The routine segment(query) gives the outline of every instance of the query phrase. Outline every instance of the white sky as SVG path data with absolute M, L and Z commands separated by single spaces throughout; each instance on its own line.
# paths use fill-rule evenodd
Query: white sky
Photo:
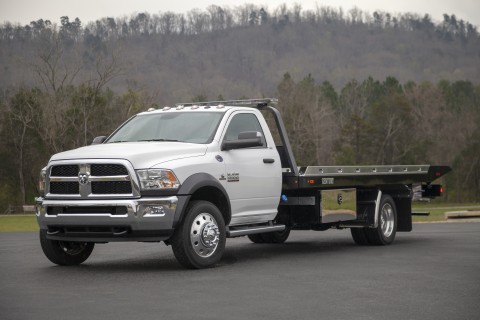
M 194 8 L 203 9 L 212 4 L 234 8 L 243 3 L 251 3 L 260 4 L 267 8 L 273 9 L 284 3 L 290 6 L 294 3 L 300 3 L 304 9 L 314 9 L 317 3 L 319 6 L 326 5 L 337 8 L 341 6 L 344 10 L 348 10 L 355 6 L 371 13 L 376 10 L 380 10 L 393 13 L 408 12 L 423 14 L 427 13 L 431 15 L 435 21 L 443 21 L 443 13 L 455 14 L 458 19 L 463 19 L 475 25 L 480 27 L 480 0 L 474 0 L 335 0 L 299 0 L 295 1 L 285 0 L 240 1 L 230 0 L 128 0 L 0 0 L 0 23 L 9 22 L 25 25 L 31 21 L 40 19 L 49 20 L 59 24 L 61 16 L 67 16 L 72 20 L 77 17 L 81 20 L 83 24 L 104 17 L 118 17 L 140 12 L 148 12 L 152 14 L 166 11 L 181 12 L 186 12 Z

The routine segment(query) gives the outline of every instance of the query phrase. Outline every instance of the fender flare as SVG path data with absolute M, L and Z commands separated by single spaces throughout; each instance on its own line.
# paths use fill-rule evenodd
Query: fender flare
M 231 217 L 231 206 L 229 197 L 227 192 L 223 186 L 216 178 L 209 174 L 205 173 L 196 173 L 187 178 L 181 186 L 177 193 L 178 201 L 173 222 L 173 227 L 176 227 L 177 223 L 182 220 L 185 214 L 187 206 L 190 201 L 191 197 L 195 192 L 201 188 L 206 187 L 213 187 L 219 190 L 223 195 L 227 201 L 228 209 L 226 225 L 228 225 L 230 221 L 229 220 Z

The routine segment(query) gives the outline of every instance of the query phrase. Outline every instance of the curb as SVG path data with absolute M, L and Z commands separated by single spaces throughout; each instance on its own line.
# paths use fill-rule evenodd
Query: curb
M 476 219 L 480 218 L 480 211 L 450 211 L 444 213 L 444 216 L 446 220 L 459 219 Z

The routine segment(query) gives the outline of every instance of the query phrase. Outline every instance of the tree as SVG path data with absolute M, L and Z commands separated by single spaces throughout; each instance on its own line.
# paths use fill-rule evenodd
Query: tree
M 26 199 L 27 179 L 25 178 L 26 168 L 26 158 L 28 151 L 35 139 L 32 139 L 32 129 L 34 129 L 34 124 L 38 115 L 42 98 L 40 90 L 34 89 L 20 88 L 18 92 L 8 101 L 7 108 L 8 116 L 9 120 L 8 125 L 9 135 L 14 147 L 17 160 L 17 168 L 18 186 L 20 190 L 20 199 L 22 204 L 27 203 Z

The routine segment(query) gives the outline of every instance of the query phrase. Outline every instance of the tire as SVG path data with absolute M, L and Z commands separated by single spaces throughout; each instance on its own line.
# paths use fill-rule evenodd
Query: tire
M 46 257 L 52 262 L 58 265 L 67 266 L 78 265 L 86 261 L 91 254 L 94 248 L 95 244 L 90 242 L 78 242 L 62 241 L 50 240 L 46 238 L 47 230 L 40 230 L 40 243 L 43 251 Z
M 171 240 L 172 248 L 174 254 L 178 262 L 184 267 L 194 269 L 198 269 L 210 267 L 217 263 L 221 258 L 224 251 L 226 240 L 226 235 L 224 219 L 221 213 L 217 207 L 211 203 L 206 201 L 192 201 L 189 205 L 185 217 L 177 227 Z
M 283 243 L 288 239 L 290 232 L 290 228 L 286 227 L 283 231 L 279 231 L 266 233 L 261 234 L 262 238 L 263 238 L 265 243 L 273 243 L 278 244 Z
M 351 234 L 354 241 L 357 245 L 363 245 L 361 246 L 368 245 L 369 245 L 369 242 L 366 233 L 366 228 L 351 228 Z
M 263 234 L 251 234 L 246 236 L 254 243 L 265 243 L 265 241 L 262 235 Z
M 397 218 L 396 207 L 394 201 L 392 197 L 388 195 L 383 195 L 380 202 L 380 208 L 378 220 L 378 226 L 374 228 L 365 229 L 365 231 L 369 244 L 374 245 L 388 245 L 393 243 L 396 234 L 397 226 Z

